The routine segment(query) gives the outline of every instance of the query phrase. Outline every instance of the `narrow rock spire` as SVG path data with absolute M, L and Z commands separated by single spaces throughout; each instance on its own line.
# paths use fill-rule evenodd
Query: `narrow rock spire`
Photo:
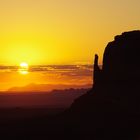
M 98 58 L 99 58 L 97 54 L 95 54 L 94 60 L 94 64 L 93 77 L 93 85 L 99 82 L 101 77 L 101 71 L 98 64 Z

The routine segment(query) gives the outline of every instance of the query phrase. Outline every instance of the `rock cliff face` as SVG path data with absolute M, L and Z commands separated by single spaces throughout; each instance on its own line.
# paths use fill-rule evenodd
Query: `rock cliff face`
M 106 48 L 104 53 L 103 64 L 103 69 L 102 69 L 104 76 L 104 80 L 106 81 L 115 83 L 115 84 L 119 82 L 127 82 L 131 83 L 140 81 L 140 31 L 134 31 L 130 32 L 126 32 L 121 35 L 117 36 L 116 36 L 114 41 L 109 43 Z
M 95 98 L 102 98 L 104 101 L 105 97 L 113 98 L 111 99 L 113 100 L 116 96 L 119 98 L 129 99 L 135 98 L 139 99 L 140 97 L 140 93 L 139 95 L 140 89 L 139 90 L 140 82 L 140 31 L 133 31 L 129 32 L 125 32 L 121 35 L 116 36 L 114 40 L 115 41 L 110 42 L 105 49 L 104 55 L 103 58 L 103 65 L 102 69 L 99 68 L 98 63 L 98 55 L 95 55 L 94 68 L 94 78 L 93 76 L 94 82 L 93 89 L 87 93 L 88 94 L 82 96 L 76 100 L 72 107 L 76 104 L 81 101 L 81 106 L 82 104 L 87 107 L 87 105 L 91 99 L 96 100 Z M 84 105 L 84 101 L 85 101 L 85 105 Z M 80 109 L 80 105 L 79 103 L 79 107 Z M 93 100 L 92 103 L 90 104 L 93 104 Z
M 110 42 L 107 46 L 104 53 L 103 62 L 103 66 L 101 70 L 98 66 L 98 57 L 99 56 L 95 55 L 94 68 L 94 84 L 92 89 L 86 94 L 75 100 L 68 112 L 68 117 L 72 120 L 78 120 L 74 122 L 79 122 L 79 126 L 83 125 L 82 129 L 77 127 L 75 131 L 83 131 L 83 128 L 93 139 L 93 134 L 95 139 L 102 139 L 106 138 L 111 139 L 125 139 L 130 138 L 134 139 L 135 134 L 138 130 L 140 123 L 140 31 L 132 31 L 130 32 L 126 32 L 121 35 L 115 37 L 114 41 Z

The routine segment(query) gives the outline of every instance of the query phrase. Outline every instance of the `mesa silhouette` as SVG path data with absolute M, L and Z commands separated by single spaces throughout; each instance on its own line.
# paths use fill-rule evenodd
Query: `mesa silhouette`
M 92 139 L 113 139 L 111 140 L 118 139 L 135 139 L 138 135 L 140 123 L 140 31 L 131 31 L 129 32 L 125 32 L 115 37 L 114 41 L 110 42 L 105 49 L 103 60 L 103 64 L 102 69 L 99 68 L 98 63 L 98 54 L 95 55 L 94 66 L 94 84 L 92 89 L 86 94 L 75 100 L 71 107 L 67 113 L 67 117 L 71 116 L 75 121 L 77 127 L 73 127 L 75 130 L 75 132 L 79 132 L 79 135 L 82 134 L 81 138 L 86 137 Z M 84 130 L 84 134 L 82 133 Z
M 87 89 L 92 87 L 92 85 L 88 84 L 82 85 L 78 85 L 74 84 L 76 85 L 72 84 L 74 85 L 70 84 L 38 84 L 32 83 L 25 86 L 21 87 L 13 87 L 8 89 L 7 92 L 7 93 L 10 92 L 8 93 L 12 92 L 10 93 L 14 92 L 12 93 L 20 92 L 18 93 L 22 92 L 27 93 L 25 92 L 29 93 L 27 92 L 34 92 L 32 93 L 37 92 L 49 92 L 55 90 L 53 89 L 59 90 L 72 89 L 70 88 L 76 89 L 87 88 Z

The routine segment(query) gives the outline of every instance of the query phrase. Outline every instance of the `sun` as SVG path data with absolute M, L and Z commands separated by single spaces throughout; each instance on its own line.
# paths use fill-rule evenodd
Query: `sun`
M 22 62 L 21 64 L 20 62 L 20 67 L 23 68 L 28 68 L 28 64 L 26 62 Z
M 28 63 L 24 62 L 22 62 L 21 64 L 20 62 L 19 69 L 20 70 L 18 70 L 20 74 L 24 75 L 28 74 L 28 71 L 29 67 Z

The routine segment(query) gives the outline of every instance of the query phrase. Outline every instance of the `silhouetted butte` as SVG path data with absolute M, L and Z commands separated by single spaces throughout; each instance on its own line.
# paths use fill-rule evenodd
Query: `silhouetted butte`
M 140 127 L 140 31 L 136 30 L 136 31 L 125 32 L 115 37 L 114 41 L 110 42 L 105 49 L 103 57 L 103 63 L 102 68 L 99 68 L 98 63 L 98 55 L 95 55 L 94 66 L 94 78 L 93 76 L 94 81 L 93 88 L 86 94 L 82 96 L 75 100 L 68 112 L 67 112 L 69 120 L 73 123 L 73 129 L 77 132 L 83 136 L 88 136 L 92 139 L 105 139 L 103 138 L 112 139 L 135 139 L 139 137 Z

